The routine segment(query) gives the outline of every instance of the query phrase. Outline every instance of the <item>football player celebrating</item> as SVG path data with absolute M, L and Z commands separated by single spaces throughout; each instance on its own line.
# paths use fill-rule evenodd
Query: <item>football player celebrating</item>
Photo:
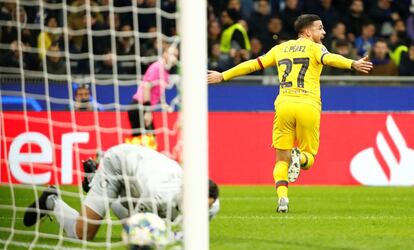
M 285 42 L 275 46 L 263 56 L 242 63 L 222 73 L 214 71 L 208 71 L 208 83 L 216 83 L 224 81 L 270 67 L 277 67 L 280 86 L 279 94 L 275 102 L 275 116 L 273 124 L 273 141 L 272 145 L 276 151 L 276 162 L 273 173 L 278 199 L 277 212 L 288 212 L 288 182 L 294 182 L 298 178 L 300 169 L 306 170 L 311 168 L 315 160 L 319 145 L 319 131 L 321 107 L 320 90 L 320 75 L 324 64 L 325 65 L 346 69 L 353 69 L 360 72 L 367 73 L 372 67 L 372 63 L 365 57 L 355 61 L 337 54 L 329 53 L 322 43 L 325 33 L 323 25 L 319 15 L 305 14 L 298 17 L 295 23 L 295 28 L 299 35 L 298 39 Z

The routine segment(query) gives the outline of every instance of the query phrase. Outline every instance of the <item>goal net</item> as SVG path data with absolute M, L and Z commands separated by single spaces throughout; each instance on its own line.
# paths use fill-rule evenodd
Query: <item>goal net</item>
M 74 0 L 70 1 L 52 0 L 0 0 L 0 110 L 1 157 L 0 202 L 0 247 L 15 249 L 61 249 L 112 248 L 123 247 L 121 236 L 123 220 L 117 220 L 113 214 L 107 214 L 94 240 L 89 242 L 69 238 L 53 217 L 29 227 L 23 226 L 23 215 L 28 205 L 38 198 L 49 185 L 55 185 L 59 191 L 61 198 L 76 210 L 81 211 L 81 203 L 85 196 L 82 186 L 84 171 L 82 160 L 99 158 L 107 148 L 123 143 L 143 145 L 163 153 L 172 159 L 182 162 L 181 117 L 181 72 L 186 71 L 185 64 L 175 61 L 174 49 L 180 49 L 178 21 L 178 3 L 174 0 Z M 167 66 L 168 74 L 163 67 L 154 66 L 158 61 Z

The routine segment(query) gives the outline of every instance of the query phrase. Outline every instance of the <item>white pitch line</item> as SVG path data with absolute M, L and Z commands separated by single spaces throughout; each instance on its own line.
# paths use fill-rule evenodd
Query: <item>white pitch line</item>
M 220 215 L 215 218 L 220 219 L 225 219 L 232 220 L 230 219 L 245 220 L 270 220 L 268 219 L 275 220 L 316 220 L 354 220 L 358 219 L 367 220 L 384 220 L 388 219 L 397 220 L 403 220 L 412 219 L 412 217 L 406 216 L 318 216 L 312 215 L 308 216 L 300 215 L 296 215 L 293 213 L 289 214 L 283 214 L 271 216 L 234 216 Z
M 8 244 L 17 246 L 29 248 L 31 245 L 31 243 L 22 242 L 10 241 Z M 56 245 L 37 244 L 36 244 L 35 245 L 36 248 L 49 249 L 56 249 Z M 65 247 L 59 246 L 59 249 L 68 250 L 73 250 L 71 249 L 80 250 L 85 250 L 85 248 L 66 247 Z M 5 245 L 6 243 L 7 242 L 1 239 L 0 240 L 0 244 L 1 244 Z

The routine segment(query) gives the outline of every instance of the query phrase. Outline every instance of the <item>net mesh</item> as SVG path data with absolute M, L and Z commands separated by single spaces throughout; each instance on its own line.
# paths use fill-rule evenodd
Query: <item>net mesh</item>
M 162 59 L 165 48 L 177 46 L 176 21 L 178 16 L 176 1 L 156 0 L 74 0 L 70 1 L 52 0 L 26 1 L 0 0 L 0 75 L 1 89 L 0 98 L 1 168 L 0 191 L 0 246 L 12 249 L 58 249 L 115 248 L 123 246 L 121 238 L 122 222 L 110 214 L 104 219 L 95 240 L 91 242 L 76 240 L 66 236 L 62 227 L 57 223 L 47 218 L 30 228 L 23 226 L 23 214 L 27 206 L 51 184 L 55 184 L 63 200 L 80 212 L 85 194 L 82 189 L 83 169 L 82 160 L 95 157 L 100 152 L 120 143 L 141 144 L 155 149 L 179 161 L 181 149 L 179 134 L 180 128 L 178 108 L 180 103 L 178 67 L 172 68 L 167 79 L 162 76 L 162 70 L 157 71 L 160 81 L 151 83 L 153 87 L 160 86 L 160 99 L 148 106 L 132 98 L 152 63 Z M 152 109 L 152 124 L 146 124 L 144 112 Z M 130 110 L 139 110 L 132 114 Z M 133 119 L 139 120 L 133 125 Z

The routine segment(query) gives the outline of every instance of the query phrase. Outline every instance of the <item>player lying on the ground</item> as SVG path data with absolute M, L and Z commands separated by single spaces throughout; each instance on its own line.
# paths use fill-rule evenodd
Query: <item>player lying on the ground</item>
M 116 216 L 121 219 L 125 218 L 137 212 L 155 212 L 162 218 L 167 218 L 173 220 L 181 213 L 182 185 L 182 169 L 177 162 L 158 152 L 141 146 L 124 144 L 111 147 L 105 154 L 95 175 L 90 184 L 90 189 L 82 204 L 83 208 L 81 215 L 67 204 L 60 198 L 56 188 L 52 187 L 44 191 L 40 197 L 28 207 L 24 215 L 24 226 L 31 226 L 47 214 L 53 214 L 68 236 L 72 238 L 92 240 L 95 235 L 107 211 L 111 208 Z M 219 211 L 218 188 L 214 181 L 209 181 L 209 198 L 210 216 L 215 214 Z

